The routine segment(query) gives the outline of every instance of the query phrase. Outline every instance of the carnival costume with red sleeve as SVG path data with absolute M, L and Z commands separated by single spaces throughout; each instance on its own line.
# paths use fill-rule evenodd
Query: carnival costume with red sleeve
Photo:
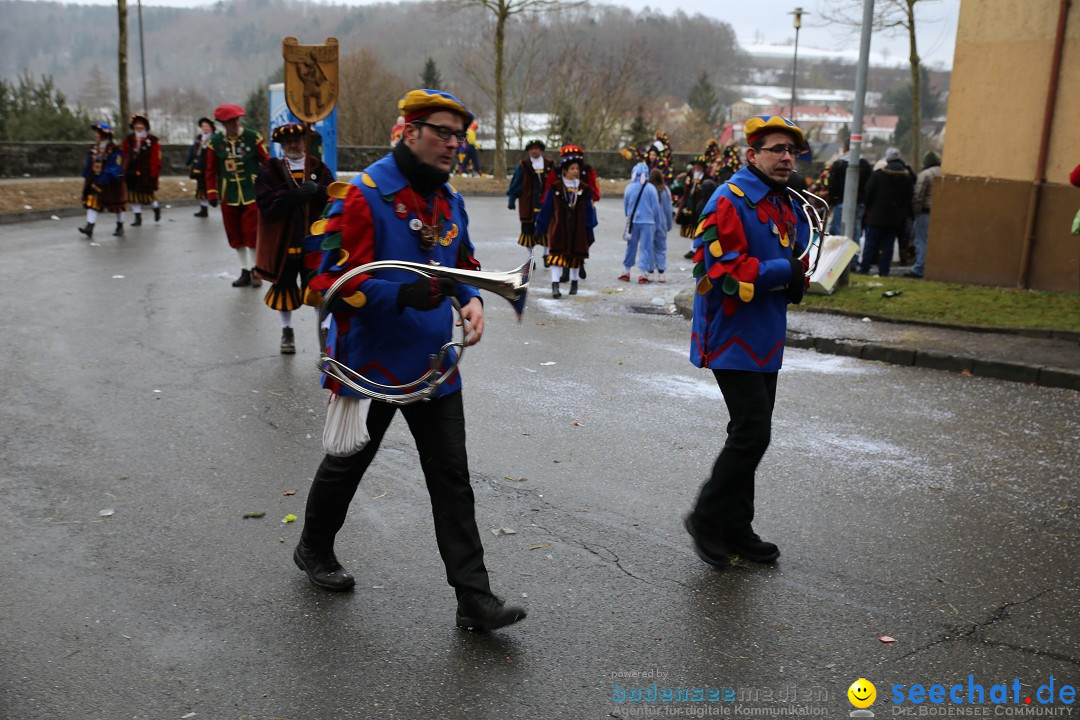
M 694 274 L 698 281 L 694 302 L 690 361 L 698 367 L 769 372 L 779 371 L 782 361 L 786 329 L 787 286 L 792 276 L 792 259 L 800 254 L 809 240 L 809 225 L 793 199 L 785 191 L 773 189 L 748 166 L 738 171 L 716 191 L 706 205 L 695 240 Z
M 135 215 L 133 226 L 141 226 L 141 204 L 151 204 L 154 210 L 155 222 L 160 221 L 160 209 L 156 198 L 162 163 L 162 152 L 159 139 L 149 131 L 150 125 L 148 117 L 139 113 L 131 116 L 129 126 L 134 130 L 135 121 L 141 121 L 147 129 L 141 138 L 137 132 L 129 133 L 124 140 L 122 148 L 124 159 L 124 172 L 127 188 L 128 200 Z
M 546 245 L 545 237 L 535 232 L 535 222 L 543 200 L 547 179 L 553 168 L 553 162 L 542 154 L 534 160 L 529 154 L 516 167 L 506 194 L 509 198 L 508 207 L 514 209 L 516 203 L 521 227 L 518 243 L 529 250 L 536 245 Z M 532 147 L 538 147 L 542 153 L 545 148 L 540 140 L 532 140 L 526 146 L 527 153 Z
M 391 154 L 372 164 L 349 184 L 345 197 L 332 201 L 325 223 L 316 228 L 323 232 L 305 239 L 305 264 L 315 273 L 308 283 L 311 290 L 325 293 L 344 271 L 377 260 L 396 260 L 473 270 L 479 269 L 468 233 L 468 221 L 462 196 L 447 182 L 430 197 L 422 197 L 413 190 Z M 354 278 L 338 292 L 328 342 L 329 355 L 377 382 L 396 385 L 421 376 L 429 369 L 428 357 L 452 339 L 453 311 L 448 300 L 433 310 L 397 309 L 398 295 L 402 285 L 417 280 L 416 274 L 401 270 L 382 270 Z M 434 225 L 437 229 L 434 246 L 424 250 L 417 228 L 421 225 Z M 476 288 L 459 283 L 456 296 L 462 307 L 480 294 Z M 339 395 L 356 396 L 355 391 L 324 375 L 324 386 Z M 461 388 L 458 373 L 438 388 L 434 397 L 441 397 Z M 452 347 L 443 364 L 448 368 L 457 356 Z

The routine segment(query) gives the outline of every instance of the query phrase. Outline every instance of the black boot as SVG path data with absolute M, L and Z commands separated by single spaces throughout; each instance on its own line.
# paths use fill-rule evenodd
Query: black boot
M 463 594 L 459 599 L 456 615 L 456 623 L 458 627 L 472 631 L 487 631 L 507 626 L 525 618 L 527 614 L 524 608 L 505 605 L 504 601 L 494 595 L 472 592 Z
M 561 298 L 562 295 L 559 288 L 559 282 L 552 282 L 552 297 L 556 299 Z
M 576 295 L 578 292 L 578 280 L 571 280 L 570 286 L 569 295 Z
M 142 225 L 141 213 L 134 213 L 134 220 L 131 224 L 132 227 L 138 227 Z
M 78 231 L 83 234 L 88 238 L 92 238 L 93 233 L 95 224 L 91 222 L 87 222 L 85 227 L 78 228 Z
M 113 236 L 118 236 L 116 237 L 124 236 L 124 227 L 122 222 L 117 222 L 116 227 L 114 231 Z
M 240 277 L 232 282 L 232 287 L 244 287 L 252 285 L 252 280 L 250 272 L 246 268 L 242 270 Z
M 311 583 L 323 589 L 334 591 L 343 591 L 352 588 L 355 584 L 355 580 L 351 574 L 341 566 L 332 550 L 327 552 L 318 553 L 307 548 L 302 539 L 294 551 L 294 561 L 298 568 L 306 573 Z
M 251 287 L 256 288 L 261 287 L 262 283 L 262 279 L 255 275 L 254 268 L 252 268 L 251 275 Z
M 569 267 L 563 267 L 559 282 L 569 282 L 570 279 L 569 274 Z
M 159 206 L 153 208 L 154 218 L 154 222 L 159 222 L 161 218 L 161 210 Z
M 207 218 L 209 215 L 207 206 L 201 206 L 198 212 L 194 213 L 194 217 Z
M 579 280 L 583 280 L 587 278 L 585 267 L 585 262 L 586 261 L 582 260 L 579 270 Z
M 295 346 L 294 331 L 290 326 L 283 328 L 280 344 L 280 352 L 283 354 L 294 354 L 296 350 Z
M 724 543 L 731 551 L 745 559 L 757 562 L 766 563 L 775 561 L 781 555 L 778 547 L 773 543 L 763 540 L 755 533 L 751 531 L 747 534 L 736 538 L 725 538 Z

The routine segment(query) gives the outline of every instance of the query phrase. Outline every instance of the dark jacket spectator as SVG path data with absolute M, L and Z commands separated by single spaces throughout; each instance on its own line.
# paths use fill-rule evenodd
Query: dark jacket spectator
M 911 200 L 914 188 L 914 181 L 910 171 L 898 156 L 894 159 L 888 160 L 885 167 L 872 173 L 866 189 L 867 224 L 872 226 L 903 227 L 912 214 L 911 209 Z
M 846 178 L 849 165 L 849 155 L 845 154 L 835 161 L 830 166 L 828 186 L 828 202 L 834 207 L 843 203 L 846 184 Z M 872 168 L 869 162 L 864 158 L 860 158 L 859 186 L 856 203 L 861 204 L 865 202 L 866 187 L 872 174 Z

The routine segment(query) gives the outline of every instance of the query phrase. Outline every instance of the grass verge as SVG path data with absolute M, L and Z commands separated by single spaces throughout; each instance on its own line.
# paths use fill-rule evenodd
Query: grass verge
M 833 295 L 807 295 L 801 307 L 836 311 L 895 319 L 984 327 L 1080 331 L 1080 294 L 1024 290 L 949 283 L 913 278 L 852 275 L 849 287 L 838 288 Z M 886 298 L 885 292 L 900 293 Z

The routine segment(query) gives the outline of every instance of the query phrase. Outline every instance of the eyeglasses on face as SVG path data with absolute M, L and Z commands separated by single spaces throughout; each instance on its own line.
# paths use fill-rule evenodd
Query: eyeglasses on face
M 431 128 L 436 135 L 443 141 L 447 141 L 453 136 L 459 144 L 465 142 L 467 135 L 467 131 L 463 130 L 457 130 L 443 125 L 435 124 L 417 120 L 410 123 L 417 126 L 425 126 Z
M 763 147 L 758 150 L 764 151 L 777 156 L 782 156 L 786 153 L 791 155 L 793 158 L 798 156 L 800 150 L 796 146 L 788 144 L 779 144 L 769 147 Z

